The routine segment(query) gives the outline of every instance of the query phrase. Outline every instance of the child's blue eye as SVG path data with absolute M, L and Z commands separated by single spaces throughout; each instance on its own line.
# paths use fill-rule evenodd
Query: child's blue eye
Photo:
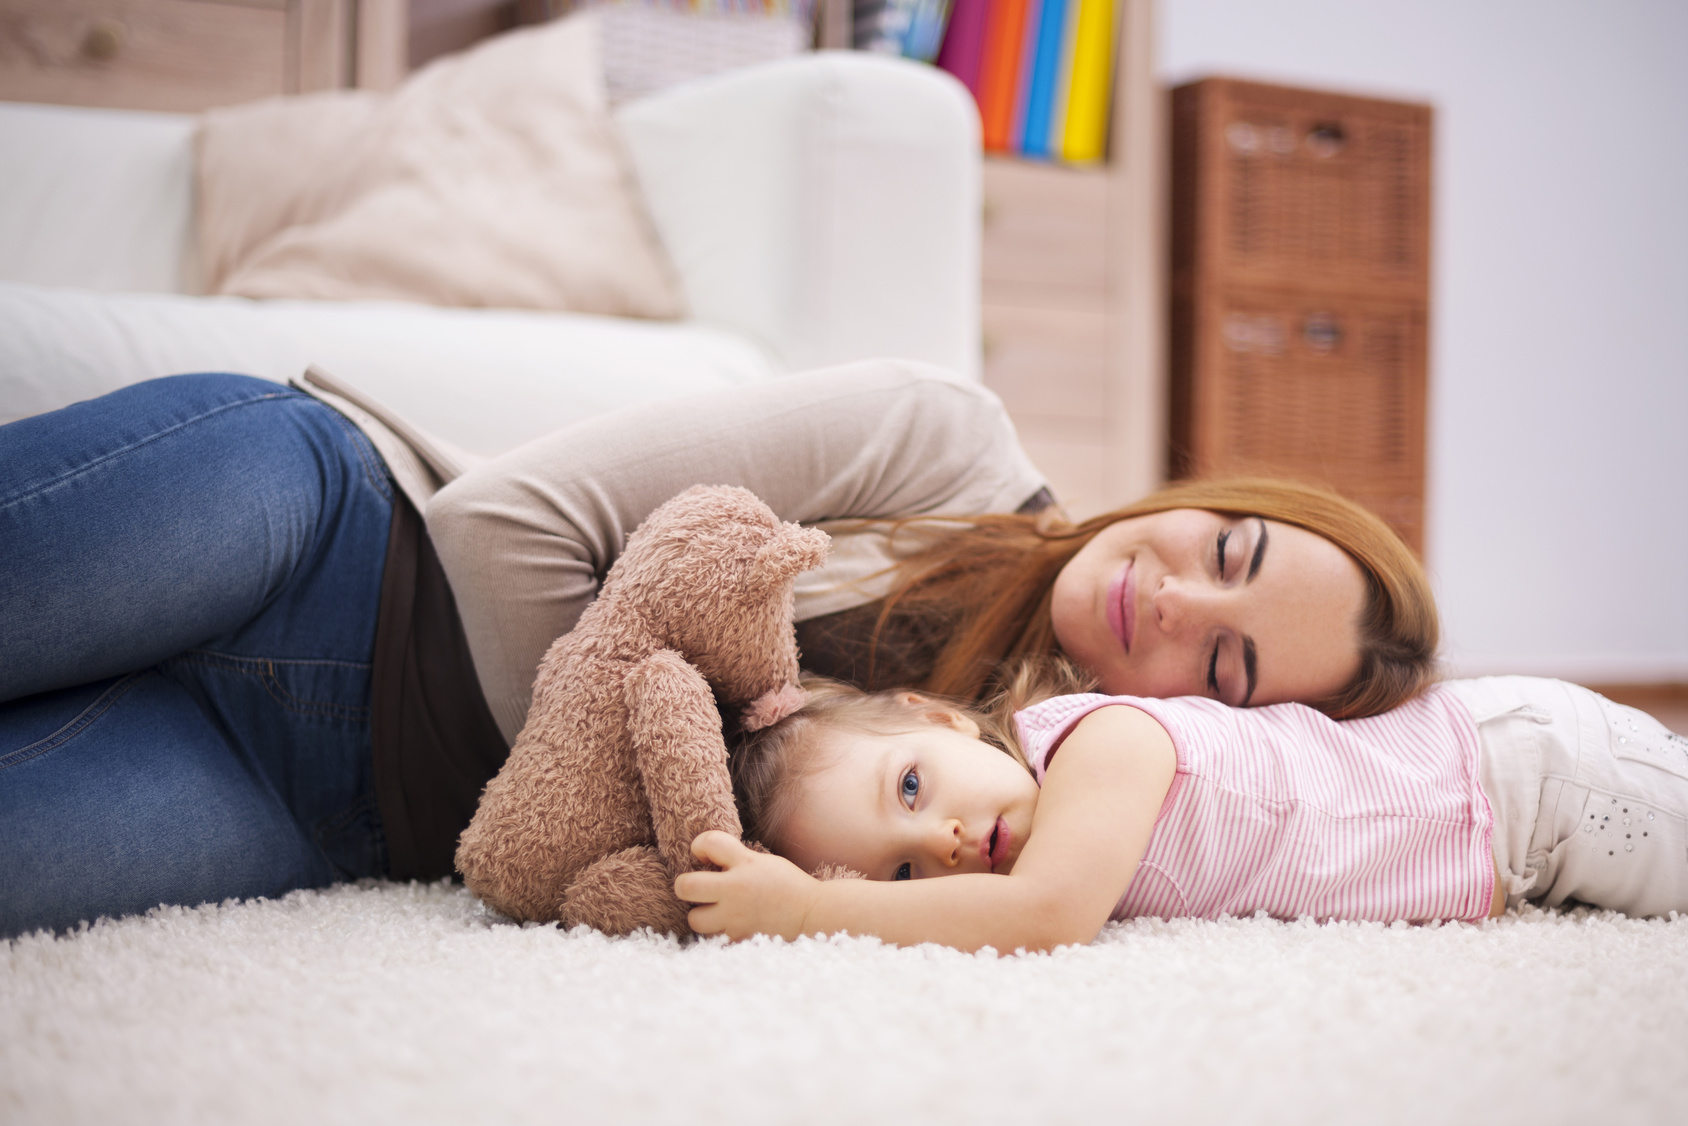
M 911 867 L 910 863 L 904 861 L 897 869 L 893 878 L 897 881 L 908 880 L 912 878 Z
M 918 774 L 912 768 L 903 775 L 900 784 L 900 795 L 905 804 L 912 808 L 913 804 L 919 793 L 920 785 Z

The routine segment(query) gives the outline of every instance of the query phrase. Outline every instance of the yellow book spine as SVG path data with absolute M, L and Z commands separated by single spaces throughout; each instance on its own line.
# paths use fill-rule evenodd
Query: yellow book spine
M 1114 33 L 1114 0 L 1081 0 L 1061 154 L 1064 159 L 1074 162 L 1093 162 L 1104 158 Z

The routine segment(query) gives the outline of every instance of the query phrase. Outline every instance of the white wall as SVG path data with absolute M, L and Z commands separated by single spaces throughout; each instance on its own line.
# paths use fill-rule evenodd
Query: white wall
M 1527 672 L 1592 682 L 1688 680 L 1688 62 L 1688 3 L 1673 0 L 1161 0 L 1161 67 L 1171 83 L 1215 73 L 1431 102 L 1437 109 L 1427 557 L 1444 611 L 1447 663 L 1455 673 Z

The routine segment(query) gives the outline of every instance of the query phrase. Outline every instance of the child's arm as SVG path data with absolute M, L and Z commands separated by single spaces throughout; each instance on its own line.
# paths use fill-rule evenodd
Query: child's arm
M 678 897 L 700 905 L 689 913 L 690 926 L 702 934 L 724 933 L 736 940 L 759 932 L 793 938 L 801 934 L 842 932 L 875 935 L 897 945 L 934 941 L 965 950 L 982 948 L 1046 950 L 1064 944 L 1088 942 L 1096 936 L 1135 873 L 1174 775 L 1176 758 L 1171 738 L 1156 720 L 1137 708 L 1107 705 L 1084 717 L 1062 743 L 1046 775 L 1027 844 L 1009 875 L 971 874 L 898 882 L 858 880 L 817 881 L 783 858 L 753 852 L 726 834 L 705 832 L 693 843 L 694 853 L 721 866 L 722 872 L 690 872 L 675 880 Z

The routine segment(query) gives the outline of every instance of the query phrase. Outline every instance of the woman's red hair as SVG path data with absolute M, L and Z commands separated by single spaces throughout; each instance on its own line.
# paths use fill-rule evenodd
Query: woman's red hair
M 1304 701 L 1339 719 L 1378 714 L 1411 699 L 1432 681 L 1439 629 L 1433 594 L 1418 558 L 1382 520 L 1353 502 L 1322 488 L 1282 480 L 1238 478 L 1178 482 L 1119 510 L 1074 524 L 1045 515 L 981 515 L 940 533 L 900 562 L 895 588 L 885 600 L 876 626 L 876 641 L 893 622 L 918 634 L 944 636 L 931 672 L 919 687 L 945 696 L 978 701 L 997 691 L 999 671 L 1009 662 L 1059 653 L 1050 614 L 1052 588 L 1059 572 L 1099 531 L 1120 520 L 1180 508 L 1204 509 L 1233 516 L 1255 516 L 1304 528 L 1337 545 L 1358 563 L 1367 578 L 1368 596 L 1360 624 L 1361 667 L 1349 684 L 1329 699 Z M 899 521 L 892 534 L 934 527 L 930 519 Z

